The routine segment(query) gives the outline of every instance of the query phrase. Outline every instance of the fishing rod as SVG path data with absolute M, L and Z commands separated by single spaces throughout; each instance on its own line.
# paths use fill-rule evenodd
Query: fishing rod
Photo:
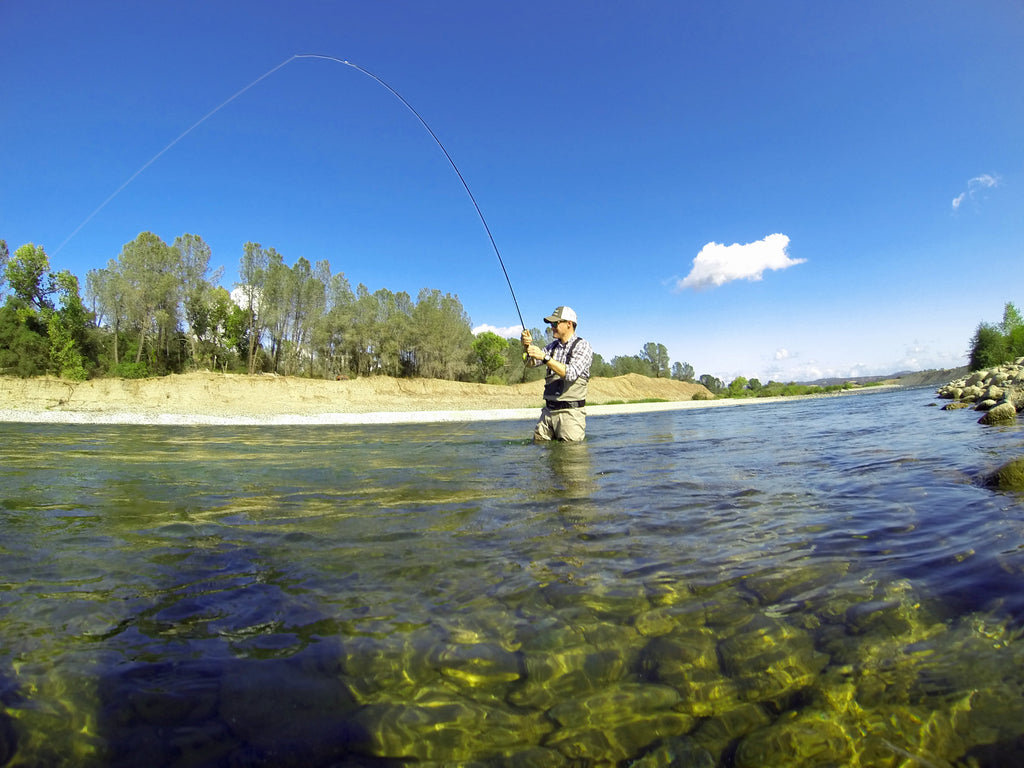
M 308 58 L 330 60 L 350 67 L 369 77 L 384 87 L 392 94 L 413 114 L 426 130 L 441 150 L 462 184 L 473 205 L 489 239 L 505 278 L 522 327 L 526 328 L 514 291 L 509 275 L 497 245 L 480 207 L 467 182 L 448 151 L 426 121 L 408 101 L 395 89 L 375 74 L 352 62 L 327 55 L 319 54 L 296 54 L 292 59 Z
M 137 177 L 158 159 L 199 126 L 226 106 L 263 80 L 297 59 L 317 59 L 331 61 L 350 67 L 369 77 L 385 88 L 399 100 L 419 121 L 444 154 L 463 186 L 473 205 L 491 244 L 505 278 L 522 327 L 526 328 L 509 275 L 497 245 L 480 207 L 463 175 L 446 148 L 424 119 L 400 93 L 375 74 L 352 62 L 324 54 L 295 54 L 257 78 L 205 115 L 178 136 L 143 165 L 94 210 L 56 249 L 54 256 L 93 218 Z

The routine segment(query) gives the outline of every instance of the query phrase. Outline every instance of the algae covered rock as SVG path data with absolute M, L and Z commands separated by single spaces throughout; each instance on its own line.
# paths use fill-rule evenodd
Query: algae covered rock
M 1019 457 L 1008 462 L 994 472 L 988 479 L 988 485 L 993 488 L 1005 491 L 1024 491 L 1024 457 Z
M 1016 419 L 1016 409 L 1012 404 L 1004 402 L 994 406 L 983 416 L 979 419 L 979 423 L 989 425 L 1006 424 L 1013 423 Z
M 954 410 L 964 409 L 969 407 L 968 403 L 961 401 L 957 401 L 946 404 L 941 410 L 949 411 Z
M 783 621 L 765 616 L 755 616 L 735 634 L 720 641 L 718 648 L 723 671 L 739 686 L 742 698 L 747 701 L 766 701 L 811 685 L 828 662 L 828 656 L 816 651 L 812 635 Z
M 735 764 L 740 768 L 764 768 L 781 767 L 848 765 L 852 752 L 849 738 L 842 728 L 824 714 L 811 712 L 803 715 L 790 714 L 780 718 L 773 724 L 757 731 L 742 740 L 737 750 Z
M 663 768 L 675 766 L 686 766 L 686 768 L 717 768 L 719 763 L 711 753 L 687 736 L 666 739 L 637 760 L 631 763 L 631 768 Z
M 553 725 L 539 713 L 523 713 L 498 706 L 483 706 L 439 689 L 421 692 L 415 701 L 375 704 L 364 707 L 352 719 L 358 726 L 359 739 L 355 743 L 360 752 L 377 757 L 426 761 L 467 761 L 529 748 L 551 731 Z

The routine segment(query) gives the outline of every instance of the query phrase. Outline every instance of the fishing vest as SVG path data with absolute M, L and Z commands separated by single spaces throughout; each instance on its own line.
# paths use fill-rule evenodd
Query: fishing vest
M 587 396 L 587 385 L 590 371 L 586 371 L 566 388 L 566 380 L 548 368 L 546 376 L 543 396 L 546 401 L 585 401 Z M 564 363 L 568 370 L 575 346 L 581 339 L 577 335 L 569 344 Z

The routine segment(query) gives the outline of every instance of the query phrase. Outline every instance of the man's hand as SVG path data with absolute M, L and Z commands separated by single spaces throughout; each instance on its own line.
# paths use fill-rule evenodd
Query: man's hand
M 524 348 L 524 359 L 531 358 L 535 360 L 539 360 L 543 359 L 544 354 L 543 350 L 532 344 L 532 335 L 528 329 L 523 329 L 521 336 L 521 342 Z
M 544 358 L 545 354 L 544 350 L 535 345 L 529 344 L 526 348 L 525 352 L 528 357 L 537 360 L 541 360 Z

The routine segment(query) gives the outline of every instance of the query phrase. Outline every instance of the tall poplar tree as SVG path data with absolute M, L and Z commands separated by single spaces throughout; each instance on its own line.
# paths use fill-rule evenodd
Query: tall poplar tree
M 268 254 L 259 243 L 249 241 L 244 245 L 239 270 L 240 281 L 236 286 L 242 291 L 247 315 L 247 332 L 248 342 L 247 369 L 249 374 L 254 374 L 256 369 L 256 351 L 260 345 L 260 318 L 262 299 L 266 281 L 269 263 Z
M 124 284 L 126 313 L 130 324 L 138 334 L 138 345 L 135 362 L 140 364 L 148 343 L 155 354 L 167 359 L 169 355 L 171 337 L 178 329 L 181 286 L 179 277 L 181 272 L 181 256 L 177 249 L 168 245 L 152 232 L 143 232 L 133 241 L 125 245 L 120 256 L 119 270 Z

